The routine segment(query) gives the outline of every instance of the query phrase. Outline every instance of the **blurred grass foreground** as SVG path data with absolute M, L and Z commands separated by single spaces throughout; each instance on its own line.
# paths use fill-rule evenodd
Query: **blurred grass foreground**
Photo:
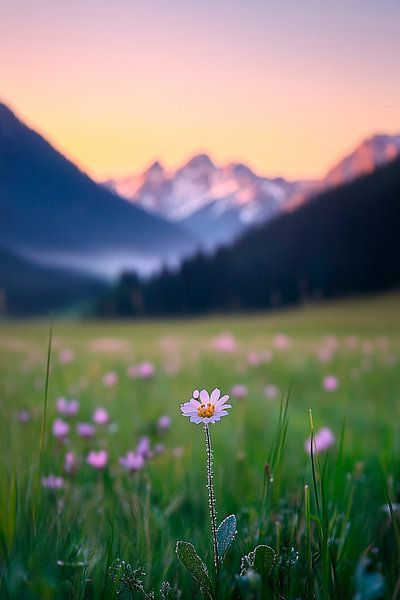
M 265 315 L 148 322 L 55 322 L 46 388 L 46 359 L 49 324 L 44 321 L 3 322 L 0 332 L 1 371 L 0 592 L 1 599 L 152 598 L 245 598 L 306 599 L 323 598 L 368 600 L 400 598 L 400 441 L 399 424 L 400 294 L 393 294 Z M 214 481 L 218 521 L 234 513 L 238 530 L 222 564 L 218 591 L 208 591 L 179 563 L 175 550 L 178 539 L 192 542 L 211 574 L 212 548 L 208 514 L 203 428 L 181 417 L 180 404 L 189 400 L 194 389 L 218 389 L 229 395 L 232 408 L 227 417 L 210 427 L 214 448 Z M 267 545 L 273 550 L 273 562 L 265 569 L 247 557 L 259 545 Z M 310 408 L 314 424 L 314 452 L 310 453 Z

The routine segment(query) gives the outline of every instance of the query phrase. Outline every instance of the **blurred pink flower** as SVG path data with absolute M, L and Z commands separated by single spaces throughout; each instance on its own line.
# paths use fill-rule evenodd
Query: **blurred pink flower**
M 80 405 L 78 400 L 72 398 L 69 402 L 65 397 L 59 397 L 56 402 L 57 411 L 64 416 L 72 416 L 76 415 L 79 410 Z
M 231 389 L 231 396 L 238 398 L 238 399 L 246 397 L 248 393 L 248 389 L 246 385 L 240 384 L 235 384 Z
M 327 363 L 331 361 L 333 357 L 334 353 L 332 349 L 327 347 L 323 347 L 318 350 L 317 355 L 319 361 L 323 363 Z
M 229 399 L 229 395 L 221 396 L 220 390 L 216 388 L 209 394 L 205 389 L 201 390 L 199 399 L 192 397 L 191 400 L 181 405 L 181 411 L 183 415 L 190 418 L 190 421 L 197 424 L 202 423 L 214 423 L 218 421 L 224 416 L 228 415 L 228 410 L 232 406 L 226 403 Z
M 157 455 L 161 454 L 165 452 L 165 445 L 161 443 L 159 443 L 155 445 L 154 450 L 154 454 Z
M 273 353 L 269 350 L 265 350 L 267 351 L 259 352 L 249 352 L 247 356 L 247 361 L 249 365 L 254 366 L 258 366 L 258 365 L 271 362 L 273 358 Z
M 103 376 L 103 384 L 107 387 L 111 387 L 115 386 L 118 382 L 118 374 L 114 371 L 110 371 Z
M 313 445 L 313 449 L 315 453 L 319 453 L 323 452 L 327 450 L 334 445 L 335 441 L 335 437 L 331 430 L 327 427 L 322 427 L 314 436 Z M 308 454 L 311 454 L 311 438 L 308 438 L 305 443 L 305 449 Z
M 107 424 L 109 421 L 109 415 L 108 411 L 104 408 L 100 407 L 97 407 L 94 412 L 93 415 L 93 420 L 95 424 L 102 425 Z
M 51 489 L 60 489 L 64 487 L 64 479 L 61 477 L 53 475 L 49 475 L 48 477 L 42 477 L 41 482 L 41 483 L 44 488 Z
M 52 432 L 55 437 L 59 439 L 63 439 L 64 438 L 68 435 L 70 427 L 68 423 L 59 418 L 58 418 L 53 422 L 52 431 Z
M 62 364 L 67 364 L 71 363 L 74 359 L 75 356 L 73 351 L 69 349 L 64 349 L 60 351 L 59 356 L 59 362 Z
M 23 409 L 19 411 L 17 415 L 17 418 L 20 423 L 25 423 L 29 422 L 31 418 L 31 414 L 29 410 L 27 409 Z
M 157 424 L 157 428 L 159 432 L 163 432 L 169 429 L 171 425 L 171 419 L 168 415 L 163 415 L 158 419 Z
M 139 373 L 141 378 L 144 379 L 148 379 L 154 376 L 155 370 L 154 364 L 150 362 L 144 362 L 139 365 Z
M 76 471 L 77 467 L 77 462 L 75 453 L 72 451 L 68 451 L 70 452 L 67 452 L 64 458 L 64 471 L 69 474 L 73 474 Z
M 337 390 L 339 386 L 339 383 L 338 378 L 332 375 L 327 375 L 323 380 L 323 388 L 327 391 L 331 392 Z
M 267 398 L 272 399 L 277 397 L 279 393 L 278 387 L 272 384 L 268 384 L 264 389 L 264 394 Z
M 283 351 L 288 349 L 290 345 L 290 341 L 287 335 L 280 333 L 275 336 L 273 341 L 274 347 L 278 349 Z
M 130 472 L 135 472 L 139 470 L 143 467 L 145 463 L 144 455 L 136 451 L 136 452 L 129 451 L 131 452 L 127 452 L 126 456 L 120 458 L 119 463 L 126 469 Z
M 127 372 L 129 377 L 134 379 L 138 378 L 145 379 L 149 379 L 153 377 L 155 373 L 155 367 L 153 363 L 146 361 L 129 367 Z
M 152 458 L 151 457 L 152 455 L 151 450 L 150 441 L 149 437 L 145 436 L 144 436 L 139 439 L 138 445 L 137 443 L 136 453 L 142 455 L 144 459 Z
M 94 436 L 96 431 L 95 427 L 92 424 L 88 423 L 82 423 L 84 422 L 76 424 L 76 428 L 77 434 L 81 437 L 86 439 L 90 438 Z
M 237 346 L 236 341 L 233 335 L 229 332 L 225 332 L 215 338 L 214 337 L 213 345 L 216 350 L 220 352 L 231 353 L 236 351 Z
M 98 451 L 91 451 L 87 456 L 87 464 L 96 469 L 104 469 L 108 462 L 108 454 L 106 450 L 100 450 Z

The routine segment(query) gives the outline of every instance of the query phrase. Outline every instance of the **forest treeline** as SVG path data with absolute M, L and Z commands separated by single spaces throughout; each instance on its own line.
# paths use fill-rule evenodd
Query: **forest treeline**
M 147 281 L 140 280 L 135 273 L 124 273 L 116 285 L 102 299 L 98 306 L 98 314 L 103 316 L 186 315 L 210 312 L 257 310 L 292 305 L 308 300 L 327 299 L 350 294 L 375 292 L 400 285 L 400 161 L 396 161 L 345 186 L 328 190 L 293 212 L 284 214 L 272 222 L 252 230 L 232 246 L 221 249 L 211 257 L 201 253 L 186 261 L 177 272 L 166 269 L 160 274 Z

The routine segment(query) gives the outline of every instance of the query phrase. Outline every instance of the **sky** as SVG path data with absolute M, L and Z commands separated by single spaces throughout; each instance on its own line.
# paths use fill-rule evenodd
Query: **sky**
M 400 133 L 400 0 L 184 0 L 0 0 L 0 99 L 97 180 L 136 173 L 156 159 L 173 169 L 196 153 L 207 152 L 218 163 L 242 160 L 264 175 L 283 175 L 291 178 L 318 177 L 365 137 L 377 132 Z

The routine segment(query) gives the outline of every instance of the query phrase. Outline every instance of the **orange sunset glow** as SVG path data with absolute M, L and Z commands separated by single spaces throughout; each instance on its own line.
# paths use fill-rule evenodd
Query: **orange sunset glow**
M 171 169 L 198 151 L 208 152 L 216 162 L 245 161 L 261 173 L 294 177 L 320 177 L 334 161 L 367 136 L 377 132 L 395 133 L 400 130 L 400 79 L 398 73 L 400 6 L 395 0 L 379 4 L 372 1 L 354 2 L 284 2 L 253 0 L 249 2 L 189 3 L 178 0 L 148 2 L 85 0 L 81 1 L 17 0 L 11 3 L 0 0 L 0 46 L 1 100 L 98 180 L 135 172 L 157 158 Z

